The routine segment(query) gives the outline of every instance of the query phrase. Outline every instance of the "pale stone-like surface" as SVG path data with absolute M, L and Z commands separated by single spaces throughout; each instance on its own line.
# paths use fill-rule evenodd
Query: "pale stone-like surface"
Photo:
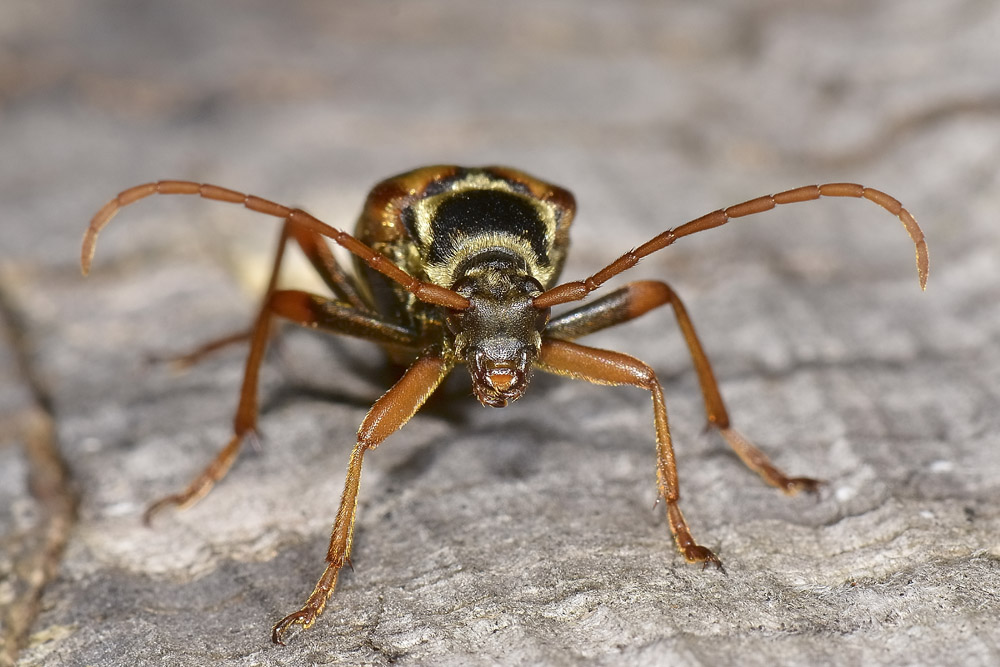
M 50 397 L 58 437 L 81 498 L 79 517 L 19 663 L 24 665 L 575 664 L 997 664 L 1000 660 L 1000 309 L 998 196 L 1000 9 L 993 2 L 883 3 L 413 2 L 45 2 L 4 4 L 0 22 L 0 259 L 4 302 L 23 316 L 33 373 Z M 278 224 L 235 207 L 178 198 L 144 202 L 123 213 L 103 235 L 91 278 L 78 278 L 79 240 L 89 215 L 126 186 L 159 178 L 202 179 L 307 208 L 332 224 L 350 226 L 371 183 L 415 165 L 509 163 L 571 188 L 580 202 L 568 278 L 583 276 L 667 227 L 752 196 L 813 182 L 856 180 L 894 193 L 920 218 L 932 246 L 929 290 L 920 294 L 908 239 L 892 217 L 865 201 L 825 201 L 790 207 L 685 240 L 628 274 L 669 279 L 684 297 L 713 361 L 736 425 L 787 470 L 828 480 L 819 497 L 787 498 L 758 482 L 704 425 L 697 382 L 669 311 L 593 336 L 593 343 L 636 354 L 659 371 L 669 401 L 687 517 L 698 540 L 718 551 L 728 574 L 683 564 L 655 501 L 652 421 L 644 394 L 538 376 L 526 397 L 506 410 L 484 410 L 471 398 L 463 369 L 407 428 L 366 459 L 354 559 L 321 621 L 283 648 L 269 644 L 270 624 L 299 606 L 319 575 L 356 425 L 394 377 L 371 345 L 290 331 L 263 371 L 262 448 L 248 448 L 226 480 L 192 510 L 161 514 L 151 531 L 139 519 L 146 504 L 183 486 L 226 440 L 243 367 L 242 350 L 227 350 L 180 376 L 145 360 L 150 354 L 184 350 L 250 322 Z M 0 498 L 11 507 L 31 505 L 24 457 L 4 448 Z M 24 391 L 13 378 L 0 406 L 16 405 Z M 6 508 L 0 514 L 6 539 L 20 525 Z

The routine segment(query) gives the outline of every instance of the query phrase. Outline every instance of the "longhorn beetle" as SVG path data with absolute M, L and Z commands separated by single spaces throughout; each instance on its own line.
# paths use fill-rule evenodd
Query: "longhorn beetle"
M 188 506 L 203 496 L 228 472 L 243 442 L 257 427 L 258 374 L 275 315 L 305 326 L 370 340 L 408 368 L 396 384 L 374 403 L 361 424 L 348 465 L 346 483 L 334 522 L 324 572 L 303 607 L 274 624 L 271 639 L 279 645 L 290 626 L 310 627 L 321 614 L 350 555 L 363 457 L 411 418 L 457 364 L 468 365 L 476 398 L 485 406 L 503 407 L 523 396 L 534 369 L 606 385 L 633 385 L 651 392 L 656 438 L 657 485 L 677 547 L 688 562 L 722 566 L 716 554 L 694 540 L 680 509 L 678 477 L 662 388 L 652 368 L 631 356 L 576 344 L 576 338 L 625 322 L 666 304 L 671 306 L 696 368 L 709 422 L 750 469 L 787 494 L 817 489 L 818 480 L 788 476 L 732 427 L 709 362 L 681 300 L 666 282 L 639 280 L 553 318 L 552 307 L 580 300 L 647 256 L 686 236 L 782 205 L 813 200 L 822 196 L 866 198 L 898 217 L 914 243 L 920 287 L 925 289 L 929 259 L 922 229 L 898 200 L 878 190 L 847 182 L 805 186 L 720 209 L 662 233 L 620 257 L 586 279 L 556 284 L 567 253 L 576 200 L 570 192 L 508 167 L 429 166 L 386 179 L 371 189 L 353 236 L 328 225 L 303 210 L 209 184 L 167 180 L 135 186 L 120 193 L 94 216 L 84 237 L 81 256 L 82 272 L 88 274 L 99 232 L 121 208 L 153 194 L 182 194 L 238 204 L 284 221 L 267 291 L 250 331 L 213 342 L 185 358 L 189 362 L 220 346 L 249 338 L 250 347 L 231 440 L 185 490 L 150 505 L 144 519 L 168 505 Z M 275 288 L 287 241 L 296 242 L 335 297 Z M 354 255 L 354 275 L 340 268 L 325 240 L 330 239 Z

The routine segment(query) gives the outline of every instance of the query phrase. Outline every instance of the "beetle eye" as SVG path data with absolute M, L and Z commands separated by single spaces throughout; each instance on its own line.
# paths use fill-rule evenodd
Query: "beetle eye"
M 526 276 L 524 285 L 527 295 L 534 296 L 540 294 L 544 291 L 540 283 L 534 277 Z

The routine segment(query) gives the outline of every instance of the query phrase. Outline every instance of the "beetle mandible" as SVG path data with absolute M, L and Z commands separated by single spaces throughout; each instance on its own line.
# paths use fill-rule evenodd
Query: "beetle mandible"
M 363 457 L 411 418 L 457 364 L 469 367 L 475 397 L 485 406 L 504 407 L 524 395 L 534 369 L 600 384 L 637 386 L 651 392 L 656 436 L 657 485 L 675 542 L 687 562 L 722 565 L 715 553 L 695 541 L 679 507 L 678 477 L 661 386 L 651 367 L 625 354 L 584 346 L 573 341 L 583 336 L 625 322 L 666 304 L 671 305 L 697 371 L 708 419 L 747 466 L 785 493 L 816 490 L 818 480 L 787 476 L 731 425 L 712 370 L 681 299 L 662 281 L 636 281 L 565 313 L 551 317 L 552 307 L 581 300 L 615 276 L 681 238 L 780 205 L 814 200 L 822 196 L 867 198 L 899 218 L 915 246 L 919 283 L 925 289 L 928 272 L 927 246 L 920 226 L 898 200 L 878 190 L 847 182 L 807 186 L 757 198 L 713 212 L 662 233 L 620 257 L 584 280 L 557 283 L 567 252 L 576 203 L 571 192 L 508 167 L 429 166 L 386 179 L 371 189 L 353 236 L 328 225 L 302 210 L 210 184 L 167 180 L 135 186 L 120 193 L 94 216 L 84 238 L 81 256 L 82 273 L 88 274 L 99 232 L 122 207 L 154 194 L 183 194 L 232 203 L 284 220 L 268 288 L 250 332 L 211 343 L 186 358 L 189 362 L 222 345 L 249 338 L 250 347 L 231 440 L 185 490 L 150 505 L 145 520 L 167 505 L 189 506 L 203 496 L 228 472 L 243 442 L 256 430 L 258 373 L 275 315 L 305 326 L 369 340 L 382 346 L 393 360 L 409 365 L 403 376 L 371 408 L 362 423 L 348 465 L 346 483 L 333 526 L 324 572 L 302 608 L 275 623 L 271 640 L 279 645 L 290 626 L 310 627 L 323 610 L 350 555 Z M 335 298 L 276 287 L 286 245 L 297 243 Z M 354 275 L 340 268 L 325 240 L 330 239 L 354 255 Z

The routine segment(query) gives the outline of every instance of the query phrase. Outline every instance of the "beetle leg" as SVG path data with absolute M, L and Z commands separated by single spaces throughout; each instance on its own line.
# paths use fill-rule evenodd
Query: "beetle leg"
M 162 354 L 152 353 L 147 358 L 150 363 L 164 363 L 168 364 L 177 371 L 182 371 L 199 363 L 209 356 L 224 348 L 250 340 L 252 335 L 252 328 L 233 332 L 205 342 L 194 349 L 182 354 Z
M 285 247 L 289 239 L 294 240 L 322 279 L 336 296 L 356 310 L 370 313 L 370 309 L 360 296 L 352 276 L 342 269 L 321 236 L 287 219 L 283 224 L 280 232 L 278 244 L 264 300 L 266 302 L 270 294 L 275 290 L 283 259 Z M 238 331 L 204 343 L 186 354 L 153 359 L 156 361 L 166 361 L 181 370 L 198 363 L 211 354 L 225 347 L 250 340 L 254 329 Z
M 671 305 L 695 366 L 703 396 L 708 423 L 719 431 L 729 445 L 747 466 L 768 483 L 789 494 L 804 490 L 814 492 L 821 482 L 812 478 L 788 476 L 772 464 L 766 455 L 731 426 L 729 417 L 710 363 L 681 299 L 668 284 L 658 281 L 637 281 L 629 284 L 599 299 L 552 319 L 545 331 L 546 336 L 566 340 L 574 339 L 635 318 L 666 304 Z
M 544 336 L 563 340 L 573 340 L 634 319 L 671 301 L 672 288 L 660 281 L 637 281 L 628 284 L 603 297 L 551 318 L 544 332 Z
M 357 442 L 350 457 L 344 491 L 334 523 L 326 559 L 327 565 L 322 575 L 302 608 L 278 621 L 272 629 L 272 642 L 283 645 L 283 635 L 293 625 L 298 624 L 307 630 L 322 612 L 335 587 L 340 569 L 349 563 L 357 505 L 357 500 L 364 452 L 375 448 L 390 435 L 406 424 L 435 390 L 451 370 L 451 363 L 438 356 L 424 356 L 417 359 L 407 370 L 401 379 L 372 406 L 358 430 Z
M 652 395 L 657 446 L 657 479 L 659 494 L 665 500 L 669 525 L 679 549 L 687 561 L 715 565 L 721 569 L 721 562 L 711 550 L 696 543 L 679 507 L 679 492 L 677 468 L 669 430 L 666 407 L 661 386 L 653 370 L 642 362 L 625 354 L 588 347 L 562 340 L 544 339 L 537 363 L 542 370 L 605 385 L 631 385 L 649 390 Z
M 271 319 L 276 315 L 310 328 L 318 328 L 361 338 L 385 345 L 401 347 L 413 347 L 415 335 L 402 328 L 383 322 L 368 314 L 356 311 L 347 304 L 297 290 L 279 290 L 270 292 L 266 302 L 261 308 L 252 330 L 250 351 L 246 363 L 239 403 L 234 420 L 234 435 L 211 463 L 182 492 L 165 497 L 152 504 L 144 513 L 144 521 L 148 524 L 154 514 L 168 505 L 189 506 L 208 493 L 215 483 L 223 478 L 233 463 L 246 436 L 256 430 L 258 413 L 257 396 L 259 370 L 268 341 Z
M 353 276 L 342 269 L 321 235 L 287 218 L 283 226 L 282 243 L 288 235 L 294 239 L 306 257 L 326 284 L 339 299 L 346 302 L 357 311 L 372 312 L 371 308 L 361 296 Z M 272 276 L 272 288 L 275 280 Z
M 413 349 L 417 344 L 417 337 L 415 332 L 403 327 L 383 321 L 366 312 L 359 312 L 347 303 L 298 290 L 278 290 L 273 292 L 266 307 L 276 315 L 304 326 L 364 339 L 381 345 Z

